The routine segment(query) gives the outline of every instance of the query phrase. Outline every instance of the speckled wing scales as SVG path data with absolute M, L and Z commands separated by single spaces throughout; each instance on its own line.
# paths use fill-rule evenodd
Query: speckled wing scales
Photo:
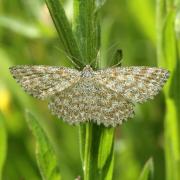
M 24 89 L 26 91 L 30 94 L 37 98 L 41 99 L 45 99 L 51 97 L 52 95 L 65 89 L 78 81 L 80 77 L 80 72 L 74 69 L 72 69 L 64 67 L 46 66 L 42 65 L 34 66 L 29 66 L 24 65 L 20 66 L 15 66 L 10 68 L 10 72 L 11 72 L 13 76 L 17 81 Z
M 105 70 L 100 70 L 96 72 L 96 75 L 98 80 L 100 84 L 104 85 L 108 88 L 113 90 L 118 93 L 119 93 L 130 101 L 135 102 L 144 102 L 149 99 L 152 99 L 162 88 L 164 84 L 167 80 L 169 76 L 169 72 L 167 70 L 163 69 L 162 68 L 137 66 L 137 67 L 131 66 L 133 67 L 125 67 L 109 68 Z
M 133 106 L 133 102 L 143 102 L 154 97 L 161 89 L 169 76 L 169 71 L 160 68 L 142 67 L 127 67 L 107 68 L 109 69 L 95 71 L 88 65 L 81 71 L 64 67 L 46 66 L 39 65 L 41 66 L 19 66 L 11 67 L 10 70 L 14 77 L 27 92 L 37 98 L 42 99 L 49 99 L 49 107 L 52 112 L 60 118 L 72 124 L 89 121 L 94 121 L 98 124 L 103 124 L 106 126 L 116 126 L 134 115 Z
M 72 87 L 68 88 L 60 93 L 59 93 L 54 96 L 49 104 L 49 107 L 53 114 L 54 114 L 71 124 L 76 124 L 81 122 L 92 121 L 96 122 L 98 124 L 103 124 L 106 126 L 115 126 L 122 123 L 125 120 L 130 117 L 133 117 L 134 114 L 133 109 L 133 104 L 128 102 L 126 99 L 115 92 L 103 86 L 97 82 L 93 79 L 89 81 L 82 79 Z

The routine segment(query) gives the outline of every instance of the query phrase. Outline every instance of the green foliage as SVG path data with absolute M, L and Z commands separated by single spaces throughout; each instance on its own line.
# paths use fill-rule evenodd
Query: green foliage
M 0 180 L 2 179 L 3 168 L 5 163 L 6 158 L 7 146 L 7 135 L 4 122 L 4 118 L 1 112 L 0 113 Z
M 121 62 L 123 57 L 123 53 L 122 50 L 118 49 L 115 53 L 111 62 L 111 66 L 109 67 L 114 66 L 121 66 Z
M 36 148 L 36 152 L 39 169 L 43 179 L 46 180 L 50 180 L 48 179 L 55 180 L 60 180 L 61 178 L 60 171 L 58 165 L 58 161 L 53 148 L 46 135 L 44 131 L 41 127 L 36 118 L 29 112 L 27 112 L 26 115 L 27 116 L 26 118 L 29 126 L 32 131 L 32 132 L 36 139 L 37 144 Z
M 156 44 L 155 33 L 156 33 L 154 23 L 155 25 L 155 8 L 153 8 L 153 2 L 151 1 L 137 0 L 135 1 L 129 1 L 127 2 L 129 7 L 129 11 L 131 12 L 133 17 L 139 25 L 139 27 L 143 27 L 141 29 L 146 36 L 154 43 L 154 45 Z M 141 10 L 141 13 L 137 13 L 138 8 L 139 9 Z
M 80 125 L 80 137 L 81 141 L 80 142 L 81 156 L 82 162 L 84 169 L 84 180 L 97 179 L 112 179 L 113 169 L 113 154 L 114 128 L 106 128 L 103 126 L 97 126 L 96 124 L 88 123 L 85 125 Z M 81 0 L 74 0 L 74 20 L 73 26 L 77 41 L 84 59 L 84 64 L 91 64 L 92 67 L 97 68 L 100 64 L 98 57 L 98 53 L 100 50 L 100 43 L 101 39 L 100 35 L 99 12 L 105 1 L 85 0 L 87 1 Z
M 179 79 L 180 73 L 179 40 L 176 35 L 175 28 L 176 14 L 178 13 L 178 4 L 174 1 L 167 1 L 167 4 L 165 5 L 166 2 L 162 0 L 159 0 L 157 5 L 158 7 L 158 15 L 157 22 L 159 27 L 158 30 L 158 59 L 159 65 L 166 68 L 170 70 L 171 74 L 169 81 L 164 90 L 166 98 L 166 105 L 167 107 L 164 126 L 165 128 L 165 145 L 166 167 L 166 179 L 169 180 L 173 179 L 176 180 L 180 179 L 180 143 L 179 145 L 180 140 L 179 127 L 178 123 L 180 118 L 180 113 L 179 109 L 180 105 L 180 94 L 179 96 L 180 88 L 180 83 Z M 177 6 L 175 9 L 174 6 Z
M 74 36 L 67 17 L 66 18 L 65 12 L 59 0 L 46 0 L 47 7 L 48 7 L 55 25 L 56 29 L 63 44 L 66 51 L 70 57 L 78 66 L 82 67 L 81 58 L 82 60 L 81 54 L 80 52 Z
M 75 35 L 83 57 L 84 64 L 90 64 L 92 67 L 97 68 L 97 55 L 100 49 L 100 33 L 99 16 L 98 18 L 99 12 L 98 7 L 100 7 L 96 4 L 96 0 L 74 0 L 73 6 L 74 8 L 73 27 Z
M 73 25 L 76 37 L 76 41 L 75 39 L 67 18 L 60 2 L 58 1 L 47 0 L 46 2 L 50 12 L 56 28 L 62 41 L 66 51 L 69 53 L 70 57 L 74 57 L 74 61 L 78 66 L 82 67 L 82 64 L 90 64 L 96 68 L 93 62 L 97 57 L 98 52 L 100 47 L 100 35 L 98 14 L 98 10 L 100 6 L 104 3 L 96 4 L 96 1 L 82 1 L 74 0 L 74 23 Z M 108 178 L 112 179 L 113 169 L 113 136 L 114 130 L 109 131 L 109 130 L 102 126 L 100 129 L 95 125 L 91 123 L 88 123 L 84 132 L 81 137 L 81 148 L 82 158 L 84 169 L 84 180 L 93 179 L 97 176 L 97 179 L 104 179 Z M 82 53 L 84 62 L 79 58 Z M 80 53 L 78 50 L 78 45 L 80 48 Z M 82 125 L 81 129 L 84 129 L 84 125 Z M 107 131 L 109 132 L 107 136 Z M 79 59 L 79 61 L 76 60 Z
M 143 168 L 143 169 L 139 178 L 139 180 L 147 180 L 151 179 L 152 180 L 153 179 L 153 175 L 154 167 L 152 158 L 150 158 L 146 163 Z
M 106 128 L 103 126 L 99 126 L 95 124 L 89 123 L 86 126 L 85 137 L 84 144 L 81 144 L 81 146 L 84 146 L 82 160 L 83 160 L 84 174 L 84 179 L 88 180 L 91 179 L 112 179 L 113 172 L 114 158 L 114 146 L 113 148 L 114 142 L 114 128 Z M 79 138 L 83 139 L 83 135 Z
M 58 33 L 56 33 L 52 22 L 43 0 L 20 1 L 1 0 L 0 5 L 0 109 L 3 113 L 8 139 L 8 149 L 6 149 L 6 161 L 3 160 L 3 179 L 28 179 L 39 180 L 41 178 L 34 155 L 34 138 L 29 135 L 29 130 L 24 119 L 24 109 L 30 109 L 36 116 L 39 124 L 43 125 L 48 133 L 48 139 L 55 149 L 60 165 L 62 179 L 68 180 L 87 175 L 87 179 L 96 174 L 96 178 L 132 180 L 138 179 L 147 157 L 153 157 L 154 169 L 154 180 L 167 179 L 179 179 L 179 130 L 180 126 L 179 121 L 180 106 L 179 99 L 179 54 L 180 46 L 178 33 L 180 28 L 174 24 L 179 22 L 179 0 L 174 4 L 174 0 L 158 0 L 156 5 L 153 0 L 135 0 L 131 1 L 123 0 L 113 0 L 109 1 L 101 0 L 74 0 L 72 5 L 70 0 L 46 0 Z M 10 75 L 8 68 L 13 65 L 24 64 L 42 64 L 66 66 L 70 65 L 63 53 L 58 50 L 63 48 L 71 59 L 81 68 L 87 63 L 97 69 L 106 67 L 119 62 L 121 55 L 113 53 L 122 48 L 123 54 L 122 66 L 142 65 L 157 66 L 156 55 L 158 49 L 158 65 L 170 70 L 171 75 L 164 91 L 165 96 L 159 95 L 153 100 L 140 106 L 136 106 L 134 119 L 129 121 L 118 128 L 115 133 L 113 129 L 91 124 L 80 126 L 79 140 L 77 133 L 78 127 L 70 126 L 50 114 L 47 107 L 47 103 L 35 99 L 27 95 L 17 84 Z M 80 159 L 78 144 L 80 140 L 81 159 L 84 168 L 86 164 L 86 172 L 83 171 Z M 156 8 L 157 10 L 157 28 L 155 24 Z M 150 167 L 150 160 L 148 165 L 144 167 Z M 96 61 L 97 55 L 100 61 Z M 156 38 L 156 27 L 158 35 Z M 4 139 L 2 134 L 0 139 Z
M 50 36 L 50 38 L 53 34 L 53 32 L 48 30 L 48 28 L 45 30 L 39 27 L 41 26 L 37 24 L 30 24 L 17 19 L 15 19 L 11 17 L 4 16 L 0 16 L 0 26 L 6 28 L 10 29 L 15 32 L 28 38 L 39 38 L 43 36 Z

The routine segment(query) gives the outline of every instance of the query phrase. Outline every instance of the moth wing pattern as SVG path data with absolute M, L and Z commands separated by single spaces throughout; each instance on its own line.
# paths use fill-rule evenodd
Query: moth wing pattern
M 149 99 L 153 99 L 154 96 L 159 93 L 159 92 L 162 88 L 164 84 L 167 80 L 169 76 L 169 72 L 167 70 L 160 68 L 152 67 L 136 66 L 132 66 L 130 67 L 125 67 L 109 68 L 104 70 L 100 70 L 96 72 L 97 79 L 99 80 L 99 83 L 105 85 L 106 87 L 111 89 L 119 93 L 123 96 L 129 100 L 133 102 L 139 102 L 141 103 L 146 101 Z
M 27 65 L 20 65 L 16 66 L 10 67 L 10 71 L 13 76 L 17 81 L 24 89 L 26 91 L 31 95 L 39 99 L 45 99 L 51 97 L 52 95 L 65 89 L 78 81 L 80 76 L 80 72 L 77 70 L 65 67 L 50 66 L 40 65 L 29 66 Z
M 54 114 L 61 118 L 65 121 L 71 124 L 77 124 L 82 122 L 93 121 L 98 124 L 103 124 L 106 126 L 114 126 L 114 128 L 117 124 L 121 124 L 124 120 L 125 121 L 130 117 L 134 117 L 134 105 L 115 92 L 103 86 L 94 80 L 88 81 L 79 80 L 79 82 L 63 91 L 53 96 L 49 104 L 49 108 L 52 112 Z
M 93 71 L 93 69 L 88 65 L 81 71 L 65 67 L 47 66 L 43 65 L 35 66 L 20 65 L 22 66 L 16 66 L 9 68 L 13 76 L 28 93 L 39 99 L 49 99 L 49 107 L 53 114 L 57 115 L 58 117 L 71 124 L 77 124 L 82 122 L 93 121 L 99 124 L 103 124 L 106 126 L 116 126 L 129 118 L 134 116 L 134 102 L 144 102 L 154 97 L 161 90 L 169 75 L 168 71 L 162 68 L 138 66 L 109 68 L 104 70 Z

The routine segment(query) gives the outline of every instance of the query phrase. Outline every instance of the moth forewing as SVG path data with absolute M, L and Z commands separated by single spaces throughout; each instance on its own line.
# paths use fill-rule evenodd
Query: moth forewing
M 128 99 L 133 102 L 144 102 L 149 99 L 151 99 L 160 91 L 167 80 L 169 76 L 169 71 L 166 70 L 161 68 L 152 67 L 136 66 L 135 67 L 131 66 L 133 67 L 127 67 L 109 68 L 105 70 L 101 70 L 97 72 L 97 77 L 100 83 L 122 95 Z
M 168 71 L 164 69 L 139 66 L 110 68 L 103 70 L 94 71 L 89 65 L 86 65 L 82 71 L 64 67 L 48 66 L 17 66 L 10 68 L 10 70 L 13 76 L 27 92 L 37 98 L 44 99 L 49 99 L 49 109 L 60 118 L 71 124 L 75 124 L 83 122 L 92 121 L 96 122 L 98 124 L 103 124 L 106 126 L 116 126 L 134 115 L 133 106 L 133 102 L 143 102 L 154 97 L 162 88 L 164 84 L 167 80 L 169 75 Z
M 26 91 L 31 95 L 37 98 L 42 99 L 46 99 L 63 90 L 70 86 L 74 83 L 78 81 L 80 76 L 80 72 L 74 69 L 66 68 L 66 67 L 46 66 L 41 65 L 37 66 L 25 66 L 21 65 L 23 66 L 15 66 L 10 68 L 10 71 L 13 76 L 17 81 L 24 89 Z

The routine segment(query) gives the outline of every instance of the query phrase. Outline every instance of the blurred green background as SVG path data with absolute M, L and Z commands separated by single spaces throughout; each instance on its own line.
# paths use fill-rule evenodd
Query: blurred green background
M 47 106 L 47 102 L 43 102 L 29 96 L 19 87 L 11 76 L 8 69 L 10 66 L 19 64 L 36 65 L 43 64 L 63 66 L 69 66 L 70 64 L 67 58 L 52 22 L 48 11 L 43 0 L 0 0 L 0 113 L 0 118 L 3 124 L 0 124 L 0 153 L 4 153 L 5 162 L 2 175 L 2 180 L 34 180 L 41 179 L 37 166 L 35 155 L 35 141 L 29 129 L 25 120 L 25 110 L 27 109 L 34 112 L 40 123 L 46 131 L 54 146 L 58 157 L 63 179 L 68 180 L 73 179 L 82 174 L 81 162 L 79 152 L 79 144 L 78 127 L 69 125 L 50 114 Z M 123 66 L 141 65 L 152 66 L 157 66 L 156 49 L 156 5 L 155 0 L 108 0 L 101 11 L 102 50 L 104 61 L 110 61 L 116 49 L 120 47 L 123 51 Z M 115 139 L 115 164 L 114 179 L 131 180 L 136 180 L 140 173 L 146 161 L 151 157 L 154 159 L 154 180 L 164 180 L 165 178 L 164 132 L 165 100 L 162 91 L 155 99 L 141 105 L 136 105 L 135 111 L 136 115 L 135 118 L 117 128 Z M 71 20 L 72 16 L 72 1 L 69 0 L 63 1 L 69 19 Z M 1 136 L 6 136 L 7 142 L 2 140 Z

